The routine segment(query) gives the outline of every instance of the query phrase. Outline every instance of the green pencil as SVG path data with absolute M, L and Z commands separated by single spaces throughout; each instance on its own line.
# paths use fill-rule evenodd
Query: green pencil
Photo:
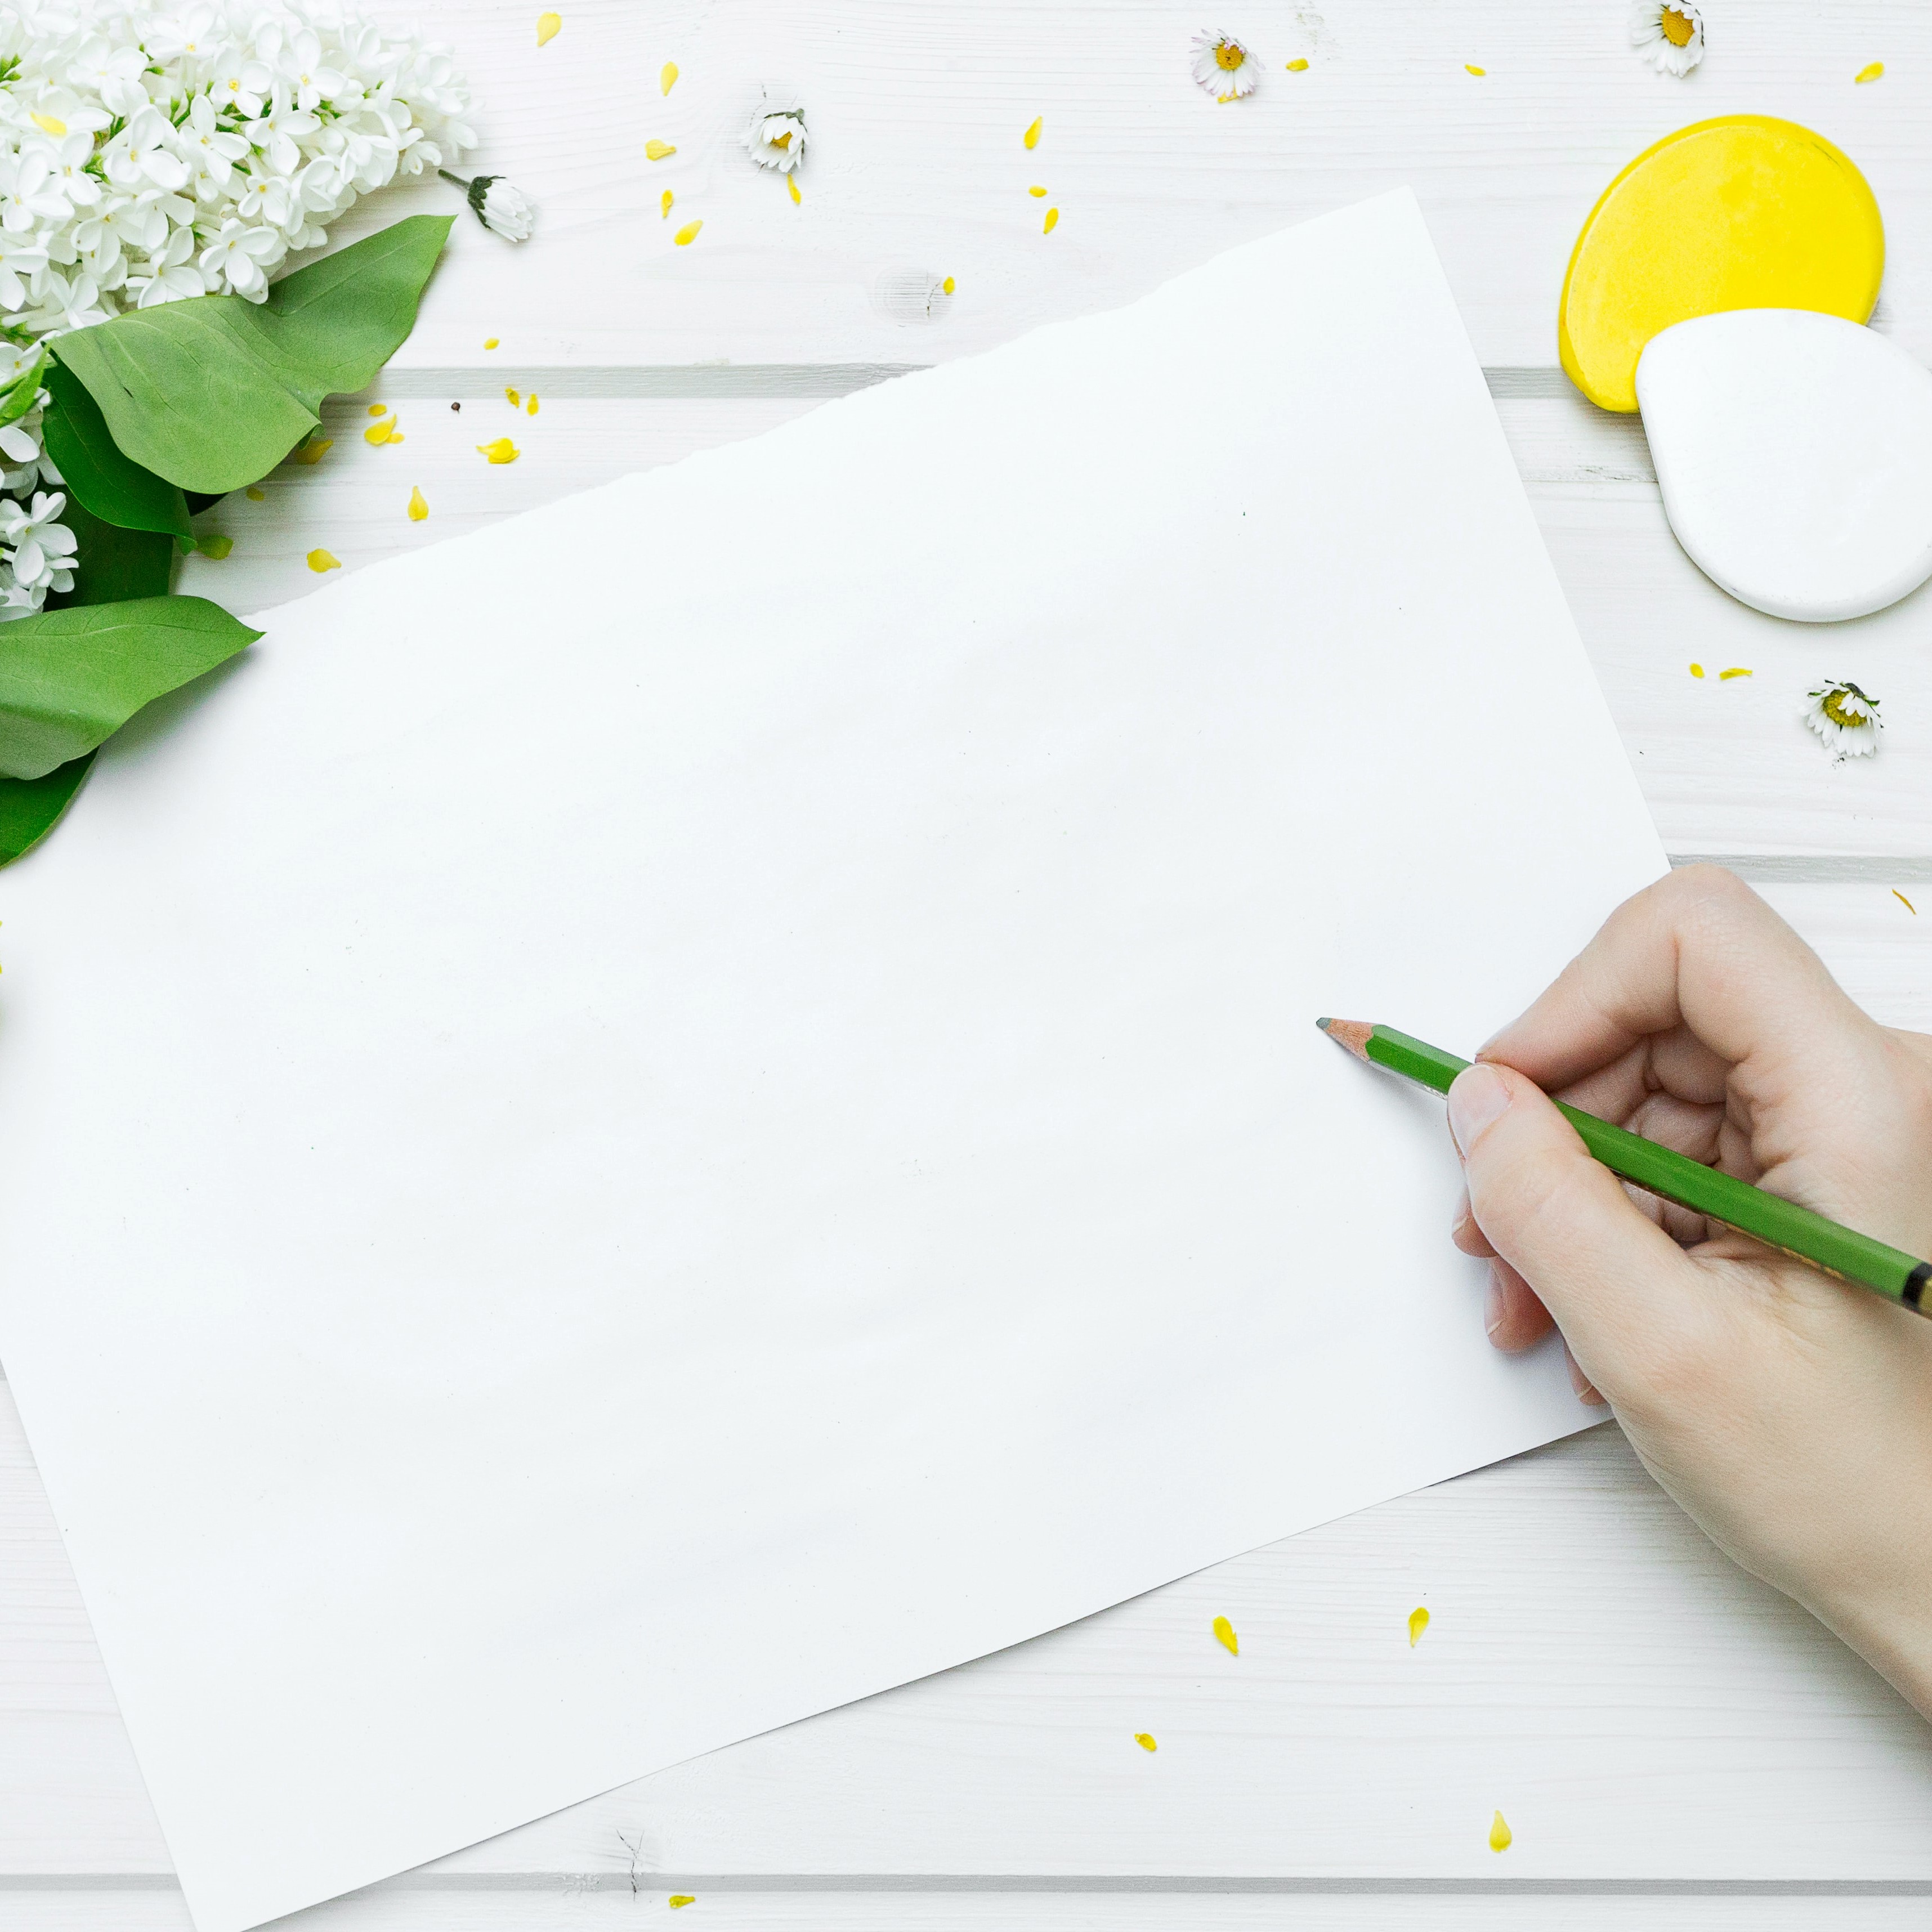
M 1837 1278 L 1860 1285 L 1922 1313 L 1932 1314 L 1921 1305 L 1932 1264 L 1558 1101 L 1556 1105 L 1597 1160 L 1633 1184 L 1809 1264 Z M 1327 1034 L 1358 1058 L 1444 1094 L 1470 1063 L 1384 1025 L 1324 1018 L 1316 1022 Z

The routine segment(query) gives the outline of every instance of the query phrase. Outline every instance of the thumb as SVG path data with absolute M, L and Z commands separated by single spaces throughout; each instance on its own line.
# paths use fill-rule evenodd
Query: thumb
M 1700 1319 L 1711 1285 L 1669 1236 L 1631 1201 L 1618 1179 L 1588 1154 L 1580 1137 L 1540 1088 L 1510 1068 L 1480 1062 L 1458 1076 L 1448 1095 L 1449 1127 L 1465 1166 L 1472 1216 L 1493 1249 L 1522 1275 L 1552 1312 L 1584 1373 L 1614 1403 L 1648 1379 L 1648 1369 Z

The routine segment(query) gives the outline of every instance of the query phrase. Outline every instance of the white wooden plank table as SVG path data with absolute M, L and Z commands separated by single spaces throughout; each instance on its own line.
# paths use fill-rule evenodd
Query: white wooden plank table
M 480 94 L 483 169 L 510 173 L 542 203 L 540 239 L 518 251 L 462 224 L 412 338 L 371 395 L 329 406 L 330 452 L 202 519 L 235 542 L 227 560 L 190 559 L 183 584 L 251 611 L 302 592 L 317 547 L 350 569 L 637 469 L 752 435 L 849 388 L 1124 300 L 1228 244 L 1405 181 L 1420 194 L 1583 634 L 1669 850 L 1736 863 L 1814 941 L 1851 992 L 1891 1022 L 1932 1028 L 1932 926 L 1894 895 L 1932 889 L 1932 610 L 1923 595 L 1872 620 L 1820 632 L 1759 617 L 1718 593 L 1670 539 L 1640 425 L 1584 404 L 1554 368 L 1554 304 L 1570 239 L 1621 163 L 1672 126 L 1720 112 L 1784 113 L 1837 140 L 1868 172 L 1887 216 L 1892 253 L 1878 325 L 1932 361 L 1932 15 L 1895 0 L 1712 0 L 1709 59 L 1688 83 L 1653 76 L 1623 45 L 1623 0 L 1325 0 L 1207 16 L 1132 0 L 574 0 L 552 44 L 534 49 L 535 5 L 423 0 L 413 17 L 455 45 Z M 1804 1614 L 1719 1558 L 1648 1481 L 1613 1425 L 1252 1554 L 1010 1652 L 662 1773 L 289 1922 L 349 1932 L 547 1932 L 657 1921 L 671 1891 L 695 1892 L 692 1927 L 1330 1928 L 1919 1927 L 1932 1910 L 1932 1731 Z M 188 1920 L 18 1421 L 0 1392 L 0 1932 L 179 1932 Z M 1823 674 L 1853 675 L 1886 699 L 1886 748 L 1869 766 L 1833 767 L 1795 720 L 1804 688 Z M 799 88 L 817 142 L 798 207 L 731 148 L 765 78 Z M 1187 38 L 1209 25 L 1250 37 L 1268 70 L 1255 100 L 1217 108 L 1186 76 Z M 500 568 L 541 638 L 544 580 L 571 564 L 506 542 Z M 344 237 L 454 194 L 415 184 L 358 212 Z M 406 442 L 373 448 L 360 436 L 371 399 L 395 404 Z M 1203 371 L 1202 414 L 1240 404 L 1241 370 Z M 786 506 L 778 485 L 743 510 L 747 544 Z M 524 454 L 490 467 L 472 446 L 508 433 Z M 1241 1631 L 1238 1660 L 1207 1634 L 1220 1612 Z M 1516 1834 L 1500 1858 L 1485 1840 L 1498 1806 Z M 538 416 L 512 415 L 504 386 L 542 398 Z M 1404 1624 L 1418 1602 L 1435 1619 L 1413 1652 Z M 1064 212 L 1045 237 L 1034 181 Z M 1754 676 L 1694 681 L 1690 660 Z

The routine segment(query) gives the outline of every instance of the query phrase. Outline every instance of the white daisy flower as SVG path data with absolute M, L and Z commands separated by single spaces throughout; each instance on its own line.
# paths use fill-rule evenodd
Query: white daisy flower
M 1700 62 L 1705 51 L 1703 22 L 1694 0 L 1636 0 L 1630 15 L 1630 36 L 1632 44 L 1658 70 L 1682 78 Z
M 1250 94 L 1258 86 L 1260 71 L 1258 62 L 1245 45 L 1226 33 L 1204 32 L 1196 35 L 1192 47 L 1191 72 L 1196 82 L 1223 103 Z
M 1879 701 L 1849 681 L 1833 681 L 1816 688 L 1809 694 L 1810 701 L 1802 715 L 1804 723 L 1833 750 L 1836 759 L 1870 755 L 1877 751 L 1882 722 L 1879 716 Z
M 746 145 L 753 159 L 763 168 L 789 172 L 801 164 L 808 139 L 803 110 L 796 107 L 778 111 L 760 110 L 746 135 Z

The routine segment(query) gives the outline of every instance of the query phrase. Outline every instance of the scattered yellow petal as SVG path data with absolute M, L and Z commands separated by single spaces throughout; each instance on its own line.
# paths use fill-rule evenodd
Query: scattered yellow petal
M 666 158 L 675 154 L 677 151 L 675 146 L 654 137 L 646 142 L 645 151 L 647 159 L 655 161 Z
M 520 407 L 520 397 L 518 391 L 513 387 L 506 386 L 504 393 L 511 406 L 514 409 Z
M 1032 185 L 1028 190 L 1029 195 L 1035 198 L 1044 198 L 1048 191 L 1044 185 Z
M 402 440 L 397 434 L 398 419 L 393 416 L 388 416 L 366 428 L 364 432 L 365 442 L 373 446 L 380 446 L 394 440 Z
M 1036 147 L 1042 130 L 1043 117 L 1036 117 L 1024 133 L 1023 142 L 1026 149 L 1031 150 Z
M 493 464 L 506 464 L 517 460 L 520 452 L 508 436 L 497 438 L 490 443 L 475 447 Z
M 486 351 L 496 350 L 500 345 L 500 338 L 492 337 L 485 340 L 483 346 Z
M 304 442 L 292 453 L 293 460 L 299 464 L 311 466 L 318 462 L 323 454 L 332 446 L 332 439 L 318 438 Z
M 1310 62 L 1305 58 L 1298 58 L 1287 62 L 1286 70 L 1292 72 L 1300 72 L 1307 70 Z
M 1158 1749 L 1156 1742 L 1151 1734 L 1142 1732 L 1134 1734 L 1136 1741 L 1144 1750 L 1150 1753 Z
M 1706 674 L 1702 666 L 1700 663 L 1692 662 L 1689 666 L 1690 674 L 1695 678 L 1702 679 Z
M 244 494 L 248 500 L 260 502 L 266 500 L 266 493 L 258 487 L 249 486 Z
M 1892 889 L 1893 894 L 1916 917 L 1916 908 L 1910 899 L 1895 889 Z
M 1473 76 L 1481 77 L 1486 76 L 1486 69 L 1476 64 L 1465 63 L 1466 71 Z
M 562 23 L 560 15 L 554 12 L 546 12 L 540 15 L 537 24 L 537 44 L 540 47 L 548 44 L 560 30 Z
M 307 563 L 312 572 L 320 574 L 332 568 L 340 567 L 340 560 L 325 548 L 316 548 L 307 554 Z
M 536 394 L 533 392 L 526 399 L 526 412 L 528 416 L 533 416 L 538 413 L 539 400 Z
M 1720 682 L 1740 677 L 1749 677 L 1754 674 L 1751 669 L 1745 668 L 1732 667 L 1722 670 L 1720 674 Z
M 1498 1810 L 1494 1814 L 1488 1840 L 1491 1850 L 1498 1853 L 1508 1849 L 1513 1841 L 1513 1835 L 1502 1813 Z
M 368 413 L 372 416 L 380 416 L 389 412 L 389 406 L 378 403 L 368 405 Z
M 1229 1619 L 1224 1616 L 1217 1616 L 1213 1621 L 1211 1627 L 1213 1635 L 1233 1654 L 1238 1654 L 1238 1644 L 1237 1635 Z
M 661 94 L 668 95 L 679 77 L 680 70 L 675 62 L 667 62 L 662 69 L 660 76 Z
M 399 432 L 393 430 L 387 440 L 392 444 L 401 444 L 406 441 L 404 436 Z
M 785 177 L 790 196 L 794 205 L 801 205 L 802 195 L 795 173 L 788 173 Z
M 413 487 L 406 507 L 406 514 L 410 520 L 419 522 L 426 519 L 428 514 L 428 506 L 419 487 Z
M 680 1908 L 695 1901 L 695 1894 L 670 1894 L 668 1900 L 668 1905 L 674 1909 Z
M 66 122 L 56 117 L 36 112 L 30 116 L 34 123 L 46 134 L 56 137 L 64 136 L 68 131 Z
M 1884 64 L 1881 62 L 1874 62 L 1861 70 L 1855 76 L 1855 84 L 1868 83 L 1881 77 L 1884 71 Z M 40 121 L 41 117 L 35 115 L 36 122 Z
M 704 225 L 701 220 L 686 224 L 674 233 L 674 240 L 675 244 L 680 246 L 687 245 L 694 240 Z
M 955 278 L 949 274 L 941 284 L 941 292 L 945 294 L 950 296 L 955 292 L 956 284 Z
M 216 560 L 225 560 L 231 553 L 233 547 L 232 538 L 224 535 L 208 535 L 200 538 L 196 547 L 200 552 Z
M 1056 206 L 1048 208 L 1043 222 L 1042 233 L 1050 234 L 1057 226 L 1059 218 L 1059 211 Z
M 674 204 L 674 196 L 671 190 L 666 189 L 662 193 L 661 199 L 661 218 L 667 218 Z
M 1425 1607 L 1419 1606 L 1411 1613 L 1408 1621 L 1408 1636 L 1412 1648 L 1414 1648 L 1430 1622 L 1430 1612 Z

